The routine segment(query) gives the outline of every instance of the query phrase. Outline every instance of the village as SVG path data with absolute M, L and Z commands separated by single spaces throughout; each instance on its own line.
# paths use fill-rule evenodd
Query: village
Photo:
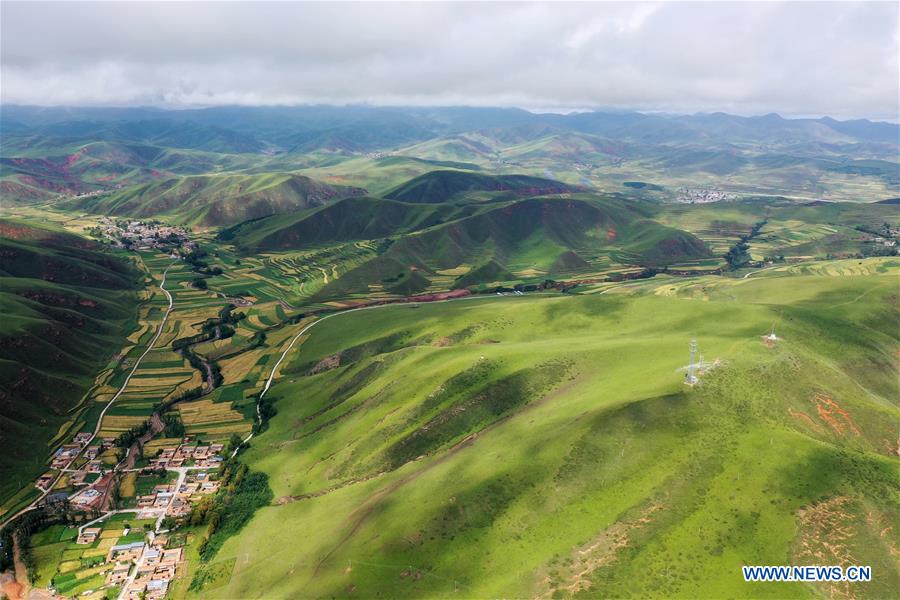
M 735 195 L 724 191 L 704 188 L 688 188 L 685 187 L 677 189 L 675 202 L 689 204 L 699 204 L 729 201 L 736 199 Z
M 99 237 L 108 240 L 113 247 L 132 250 L 159 250 L 168 251 L 183 246 L 190 248 L 197 244 L 188 240 L 188 232 L 185 228 L 161 223 L 157 221 L 125 220 L 102 217 L 98 226 L 91 228 L 88 232 L 95 237 Z
M 184 559 L 186 536 L 173 527 L 187 519 L 195 503 L 219 491 L 218 473 L 224 461 L 222 444 L 203 444 L 189 436 L 179 440 L 163 439 L 164 445 L 150 446 L 154 456 L 140 458 L 139 465 L 129 468 L 126 460 L 121 460 L 122 448 L 116 448 L 112 438 L 104 438 L 93 444 L 89 433 L 78 433 L 71 443 L 60 446 L 53 455 L 52 470 L 39 478 L 37 485 L 41 490 L 60 489 L 48 495 L 47 499 L 67 502 L 71 513 L 85 515 L 85 522 L 76 526 L 53 526 L 48 530 L 59 542 L 68 541 L 47 591 L 54 596 L 93 596 L 97 594 L 122 600 L 157 599 L 165 597 L 174 579 L 185 572 Z

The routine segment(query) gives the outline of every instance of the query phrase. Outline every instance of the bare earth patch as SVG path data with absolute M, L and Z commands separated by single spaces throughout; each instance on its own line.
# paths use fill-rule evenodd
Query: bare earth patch
M 561 591 L 566 598 L 588 589 L 592 586 L 591 575 L 599 568 L 617 561 L 619 551 L 628 546 L 632 532 L 645 526 L 652 521 L 652 515 L 664 507 L 658 501 L 646 507 L 638 517 L 613 523 L 592 540 L 575 550 L 565 564 L 555 569 L 555 578 L 563 580 L 559 585 L 554 585 L 554 578 L 549 573 L 543 576 L 539 585 L 540 590 L 534 597 L 541 599 L 550 598 Z
M 804 565 L 851 565 L 856 563 L 848 547 L 852 540 L 854 533 L 851 523 L 853 518 L 849 511 L 849 506 L 852 502 L 851 498 L 844 496 L 838 496 L 800 509 L 797 514 L 799 534 L 795 544 L 794 559 L 793 564 Z M 820 584 L 829 598 L 854 598 L 852 583 L 847 582 L 824 582 Z

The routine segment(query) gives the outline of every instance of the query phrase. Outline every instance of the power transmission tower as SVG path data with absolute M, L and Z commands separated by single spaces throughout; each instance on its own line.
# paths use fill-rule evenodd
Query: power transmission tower
M 690 345 L 690 358 L 685 379 L 685 383 L 692 386 L 699 382 L 695 372 L 697 367 L 696 363 L 697 345 L 696 339 L 692 339 Z

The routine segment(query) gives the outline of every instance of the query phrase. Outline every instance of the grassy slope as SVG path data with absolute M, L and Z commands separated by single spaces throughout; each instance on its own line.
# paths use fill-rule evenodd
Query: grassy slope
M 134 310 L 136 302 L 137 272 L 127 261 L 99 251 L 92 242 L 67 233 L 20 221 L 0 220 L 0 308 L 4 317 L 0 322 L 0 426 L 0 469 L 5 475 L 0 483 L 0 499 L 15 491 L 44 468 L 48 449 L 45 443 L 55 435 L 67 411 L 78 403 L 98 372 L 124 343 L 124 333 L 134 327 Z
M 245 168 L 258 163 L 260 159 L 252 155 L 223 154 L 138 143 L 103 141 L 84 142 L 37 138 L 15 138 L 3 142 L 0 161 L 0 188 L 5 198 L 14 202 L 42 200 L 53 198 L 57 193 L 75 193 L 108 189 L 112 186 L 125 186 L 171 178 L 176 175 L 189 175 Z
M 708 278 L 680 287 L 652 281 L 639 292 L 563 298 L 506 298 L 365 311 L 331 319 L 313 330 L 272 391 L 279 413 L 245 457 L 252 467 L 267 472 L 279 504 L 260 511 L 249 526 L 227 543 L 216 560 L 237 559 L 228 584 L 201 592 L 202 597 L 287 596 L 384 596 L 549 597 L 555 589 L 596 597 L 804 597 L 833 590 L 796 584 L 744 584 L 739 571 L 742 564 L 871 564 L 876 581 L 852 588 L 861 597 L 887 597 L 900 583 L 900 574 L 890 556 L 900 542 L 897 531 L 884 528 L 898 519 L 896 433 L 899 422 L 894 355 L 898 348 L 896 300 L 897 262 L 875 260 L 868 276 L 784 275 L 737 281 Z M 696 335 L 707 359 L 720 358 L 727 363 L 696 389 L 686 389 L 675 369 L 687 361 L 687 341 Z M 304 376 L 312 363 L 344 349 L 346 366 L 314 376 Z M 775 321 L 783 340 L 774 350 L 762 346 L 760 337 Z M 816 393 L 830 396 L 847 416 L 816 401 Z
M 365 197 L 355 197 L 341 200 L 327 206 L 300 213 L 274 216 L 252 222 L 239 224 L 223 232 L 221 239 L 234 240 L 246 251 L 270 251 L 300 249 L 359 240 L 379 239 L 422 229 L 474 212 L 474 208 L 468 210 L 447 205 L 419 205 Z
M 422 175 L 400 185 L 384 194 L 385 198 L 407 202 L 426 203 L 439 203 L 452 201 L 467 192 L 508 192 L 516 196 L 533 196 L 584 191 L 581 187 L 569 185 L 553 180 L 521 175 L 495 175 L 449 170 L 437 170 Z
M 303 176 L 284 173 L 266 173 L 255 175 L 203 175 L 171 179 L 133 187 L 101 196 L 72 201 L 66 204 L 71 208 L 106 214 L 144 217 L 163 216 L 177 222 L 206 225 L 228 225 L 251 219 L 310 208 L 338 198 L 363 194 L 362 189 L 324 184 Z
M 424 280 L 419 283 L 417 292 L 427 287 L 427 278 L 437 271 L 467 265 L 476 270 L 492 262 L 509 271 L 534 268 L 553 273 L 590 270 L 589 265 L 559 259 L 574 252 L 590 259 L 605 251 L 613 251 L 625 262 L 644 265 L 656 265 L 705 256 L 707 252 L 702 242 L 688 233 L 660 225 L 646 218 L 640 207 L 614 198 L 581 196 L 574 198 L 533 198 L 498 204 L 465 217 L 400 238 L 383 254 L 344 275 L 320 291 L 320 298 L 341 296 L 364 288 L 369 284 L 405 277 L 412 266 Z M 470 276 L 465 284 L 495 281 L 489 278 L 474 282 Z

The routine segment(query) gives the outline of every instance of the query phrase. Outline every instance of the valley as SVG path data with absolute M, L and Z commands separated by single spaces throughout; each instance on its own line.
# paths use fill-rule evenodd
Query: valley
M 315 129 L 309 109 L 237 111 L 225 128 L 218 108 L 132 121 L 140 109 L 91 113 L 92 125 L 22 108 L 3 112 L 19 129 L 3 138 L 0 294 L 9 317 L 0 335 L 3 370 L 0 509 L 0 565 L 20 564 L 18 584 L 36 593 L 88 598 L 401 597 L 887 597 L 900 583 L 898 548 L 898 301 L 900 220 L 889 123 L 854 130 L 843 122 L 775 119 L 764 133 L 755 117 L 664 117 L 525 115 L 466 112 L 370 112 L 361 126 L 354 107 L 332 113 L 331 128 Z M 742 564 L 870 564 L 877 577 L 864 585 L 744 583 Z M 427 124 L 420 129 L 378 126 L 388 116 Z

